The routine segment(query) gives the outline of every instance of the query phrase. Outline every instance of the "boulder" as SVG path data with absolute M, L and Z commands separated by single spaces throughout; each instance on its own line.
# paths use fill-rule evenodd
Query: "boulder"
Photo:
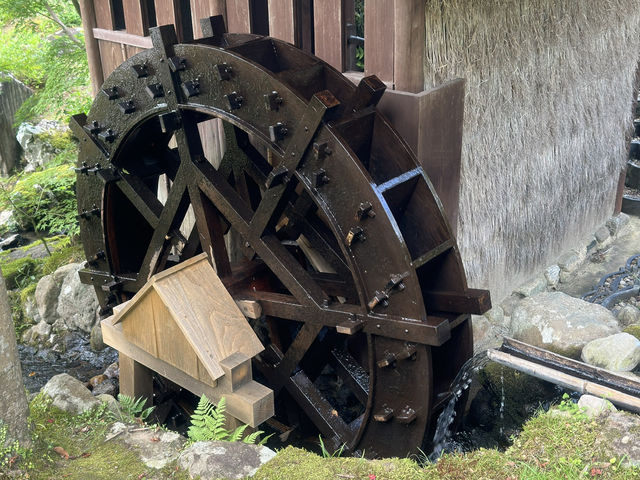
M 103 340 L 101 325 L 98 323 L 91 329 L 90 338 L 90 345 L 92 349 L 97 352 L 102 350 L 107 347 Z
M 211 480 L 220 478 L 231 479 L 240 479 L 253 476 L 259 467 L 275 457 L 276 453 L 272 450 L 264 446 L 247 444 L 239 442 L 196 442 L 184 450 L 180 455 L 178 462 L 180 467 L 188 471 L 191 478 L 199 477 L 203 480 Z
M 53 406 L 74 414 L 82 413 L 91 409 L 100 404 L 100 400 L 96 399 L 86 387 L 78 380 L 65 373 L 52 377 L 42 389 L 42 392 L 53 399 Z
M 640 341 L 632 335 L 624 332 L 594 340 L 586 344 L 582 351 L 581 357 L 584 362 L 599 367 L 614 371 L 633 371 L 640 362 Z
M 83 265 L 78 263 L 63 266 L 50 275 L 44 276 L 38 283 L 35 293 L 36 304 L 41 318 L 47 323 L 54 324 L 58 329 L 79 330 L 90 333 L 96 322 L 97 316 L 98 303 L 92 287 L 81 283 L 77 272 Z
M 47 342 L 51 333 L 52 327 L 44 321 L 40 321 L 40 322 L 32 326 L 24 332 L 21 339 L 22 343 L 30 345 L 34 344 L 38 344 Z
M 537 294 L 546 290 L 547 283 L 547 279 L 543 276 L 539 276 L 535 278 L 517 288 L 513 293 L 514 293 L 522 297 L 528 297 L 533 296 Z
M 622 328 L 626 327 L 640 322 L 640 309 L 632 305 L 624 305 L 618 312 L 616 316 L 619 323 Z
M 577 405 L 582 409 L 587 416 L 592 417 L 596 417 L 612 411 L 617 411 L 614 405 L 608 400 L 584 393 L 580 398 Z
M 176 432 L 160 430 L 152 427 L 146 428 L 142 428 L 138 425 L 127 425 L 117 421 L 112 427 L 106 439 L 110 440 L 117 437 L 118 441 L 135 450 L 148 468 L 161 469 L 178 458 L 181 449 L 187 440 Z
M 605 244 L 609 239 L 610 241 L 610 230 L 604 225 L 599 228 L 598 228 L 594 234 L 595 238 L 599 245 L 600 244 Z
M 612 412 L 606 418 L 605 422 L 600 428 L 600 433 L 596 439 L 596 447 L 604 450 L 611 456 L 621 459 L 624 465 L 640 466 L 640 416 L 631 414 L 624 412 Z
M 572 250 L 564 254 L 559 258 L 557 263 L 560 269 L 565 272 L 570 273 L 574 271 L 583 261 L 583 257 L 576 251 Z
M 533 297 L 524 298 L 515 309 L 511 317 L 511 329 L 513 337 L 524 342 L 568 356 L 577 358 L 585 344 L 593 340 L 617 333 L 620 329 L 615 318 L 611 312 L 602 306 L 571 297 L 561 292 L 545 292 Z
M 619 233 L 620 229 L 626 225 L 629 221 L 629 216 L 624 213 L 620 213 L 615 216 L 610 218 L 606 223 L 606 225 L 609 230 L 611 236 L 615 236 Z
M 18 128 L 16 138 L 23 150 L 23 157 L 26 164 L 24 171 L 29 172 L 35 171 L 39 167 L 44 165 L 52 160 L 58 152 L 55 147 L 50 144 L 50 137 L 53 135 L 58 135 L 66 130 L 67 127 L 54 121 L 44 120 L 35 125 L 26 122 L 21 124 Z
M 18 233 L 13 234 L 9 235 L 4 238 L 0 240 L 0 250 L 6 250 L 18 247 L 25 244 L 26 240 Z
M 560 267 L 557 265 L 553 265 L 548 267 L 545 271 L 545 277 L 547 281 L 547 285 L 551 287 L 555 287 L 559 283 L 560 277 Z

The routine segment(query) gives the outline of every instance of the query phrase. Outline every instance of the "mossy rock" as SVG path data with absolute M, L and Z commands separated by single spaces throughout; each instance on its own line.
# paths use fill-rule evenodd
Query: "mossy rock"
M 640 324 L 631 324 L 624 329 L 623 332 L 630 334 L 634 336 L 638 339 L 640 340 Z
M 37 261 L 30 257 L 24 257 L 2 265 L 2 272 L 5 279 L 7 289 L 12 290 L 31 283 L 31 277 L 35 277 L 38 275 L 40 266 Z

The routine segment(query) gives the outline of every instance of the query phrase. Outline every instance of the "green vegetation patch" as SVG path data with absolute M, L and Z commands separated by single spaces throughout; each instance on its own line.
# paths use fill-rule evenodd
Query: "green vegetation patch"
M 634 336 L 640 340 L 640 324 L 634 324 L 627 326 L 623 331 L 623 332 L 628 333 Z

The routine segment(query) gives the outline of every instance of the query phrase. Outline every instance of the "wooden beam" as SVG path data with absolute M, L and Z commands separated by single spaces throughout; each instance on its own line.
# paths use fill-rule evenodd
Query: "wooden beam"
M 426 43 L 425 9 L 425 0 L 402 0 L 389 3 L 395 3 L 393 19 L 394 17 L 393 68 L 395 89 L 414 93 L 421 92 L 424 88 L 424 74 L 423 74 Z
M 93 96 L 96 96 L 100 88 L 104 81 L 103 71 L 100 56 L 100 52 L 98 43 L 93 34 L 93 30 L 96 26 L 96 14 L 94 8 L 94 2 L 90 0 L 80 0 L 79 3 L 81 13 L 84 36 L 91 82 Z
M 250 0 L 227 0 L 227 31 L 234 33 L 251 33 L 251 15 Z
M 464 292 L 444 291 L 428 291 L 423 293 L 424 302 L 429 312 L 438 311 L 456 313 L 463 313 L 481 315 L 488 311 L 491 307 L 490 295 L 488 290 L 468 289 Z
M 142 397 L 146 399 L 146 407 L 153 406 L 153 380 L 152 376 L 153 372 L 148 368 L 122 352 L 119 352 L 119 375 L 120 393 L 136 399 Z
M 144 5 L 142 0 L 123 0 L 123 4 L 125 23 L 127 32 L 131 34 L 143 36 L 148 36 L 149 33 L 148 28 L 149 28 L 148 13 Z
M 185 41 L 184 34 L 182 12 L 181 12 L 179 0 L 155 0 L 155 7 L 157 23 L 160 26 L 169 24 L 173 24 L 175 27 L 177 37 L 180 42 Z
M 294 0 L 268 0 L 269 26 L 270 36 L 277 38 L 295 45 L 294 10 Z
M 368 0 L 364 2 L 365 16 L 365 68 L 365 75 L 375 75 L 383 81 L 388 82 L 393 82 L 394 78 L 394 62 L 392 61 L 394 53 L 395 5 L 395 0 Z
M 315 54 L 317 56 L 341 72 L 344 67 L 344 54 L 345 30 L 343 26 L 344 6 L 344 0 L 325 0 L 322 3 L 317 1 L 313 3 L 314 13 L 314 32 Z
M 98 28 L 93 28 L 93 34 L 96 39 L 114 43 L 127 45 L 147 49 L 152 47 L 151 38 L 132 34 L 122 31 L 115 31 Z
M 96 26 L 102 29 L 113 30 L 115 27 L 115 22 L 113 8 L 111 0 L 84 0 L 93 5 L 94 9 Z M 84 24 L 84 13 L 82 16 Z M 82 12 L 82 5 L 81 10 Z

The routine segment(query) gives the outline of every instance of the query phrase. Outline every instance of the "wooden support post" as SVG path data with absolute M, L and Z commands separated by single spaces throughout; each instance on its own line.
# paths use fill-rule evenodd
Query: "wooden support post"
M 142 0 L 123 0 L 123 5 L 125 21 L 127 32 L 135 35 L 146 36 L 149 34 L 148 27 L 149 22 L 148 19 L 148 12 L 143 4 Z
M 178 41 L 182 42 L 185 41 L 184 33 L 182 13 L 180 7 L 180 0 L 155 0 L 157 23 L 160 27 L 162 25 L 173 24 L 175 27 L 176 34 Z
M 219 15 L 223 15 L 225 19 L 225 26 L 226 24 L 226 15 L 225 0 L 210 0 L 206 1 L 194 0 L 190 0 L 194 40 L 203 37 L 201 30 L 200 20 L 206 18 Z
M 153 405 L 153 386 L 152 371 L 148 368 L 125 354 L 119 352 L 119 369 L 120 393 L 136 399 L 142 397 L 147 398 L 146 407 Z
M 250 0 L 227 0 L 227 31 L 234 33 L 251 33 L 251 15 Z
M 344 59 L 345 29 L 343 28 L 344 4 L 344 0 L 326 0 L 322 2 L 314 2 L 313 6 L 314 10 L 314 33 L 315 55 L 321 58 L 339 71 L 344 68 Z
M 268 0 L 269 26 L 270 36 L 277 38 L 290 43 L 295 44 L 294 13 L 294 0 Z
M 93 96 L 96 96 L 104 80 L 102 65 L 100 59 L 100 54 L 98 42 L 93 35 L 93 30 L 96 26 L 96 16 L 92 0 L 80 0 L 79 2 L 82 20 L 85 42 Z
M 394 51 L 395 9 L 393 0 L 367 0 L 364 5 L 365 13 L 365 75 L 371 75 L 375 74 L 381 80 L 385 82 L 393 82 L 394 78 L 394 62 L 389 59 L 393 59 Z
M 415 93 L 421 92 L 424 88 L 424 64 L 426 41 L 425 10 L 425 0 L 402 0 L 389 3 L 395 3 L 394 12 L 394 40 L 393 44 L 394 56 L 393 69 L 395 89 Z

